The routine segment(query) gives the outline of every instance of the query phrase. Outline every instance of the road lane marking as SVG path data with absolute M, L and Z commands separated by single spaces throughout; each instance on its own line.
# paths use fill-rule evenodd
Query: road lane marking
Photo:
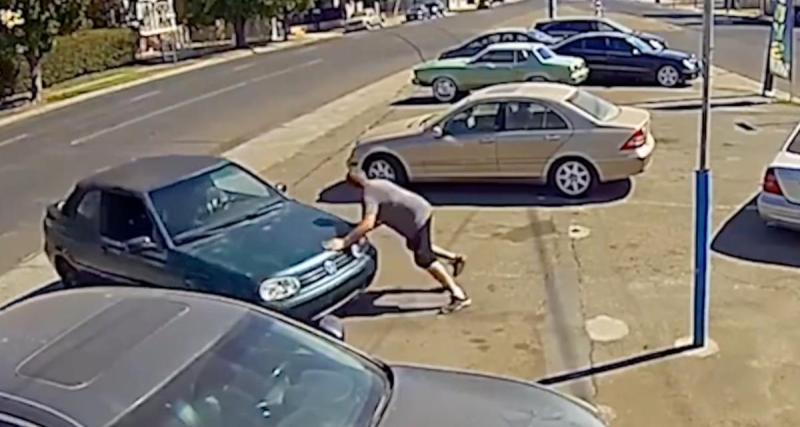
M 130 99 L 130 103 L 135 103 L 159 94 L 162 92 L 159 90 L 154 90 L 134 97 Z
M 0 141 L 0 147 L 6 146 L 22 140 L 28 137 L 29 136 L 26 132 L 25 134 L 21 134 L 6 140 L 2 141 Z
M 71 141 L 69 145 L 74 146 L 80 145 L 107 134 L 144 121 L 157 116 L 201 101 L 238 89 L 247 85 L 247 82 L 240 82 L 193 98 L 159 109 L 133 119 L 121 122 L 113 126 L 105 128 L 90 134 Z
M 250 63 L 237 66 L 233 68 L 234 73 L 235 72 L 238 72 L 252 67 L 256 65 L 255 61 L 254 63 Z
M 294 65 L 282 70 L 270 73 L 251 79 L 250 82 L 256 83 L 264 80 L 295 71 L 299 69 L 304 68 L 318 64 L 322 62 L 322 59 L 317 59 Z

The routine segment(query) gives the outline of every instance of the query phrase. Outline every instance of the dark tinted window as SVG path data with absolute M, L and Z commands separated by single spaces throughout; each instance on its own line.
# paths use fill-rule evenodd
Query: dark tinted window
M 572 21 L 563 23 L 561 29 L 574 32 L 584 32 L 593 31 L 594 29 L 593 23 L 588 21 Z
M 605 38 L 596 37 L 594 38 L 590 38 L 584 39 L 584 49 L 591 50 L 603 51 L 607 50 Z
M 486 53 L 479 58 L 477 62 L 486 63 L 514 63 L 514 59 L 515 55 L 513 50 L 494 50 Z
M 609 38 L 609 50 L 618 53 L 628 53 L 632 52 L 633 48 L 626 40 L 618 38 Z
M 388 396 L 390 383 L 379 367 L 335 344 L 296 327 L 256 313 L 252 312 L 245 315 L 217 342 L 135 409 L 115 423 L 114 427 L 251 427 L 292 426 L 304 427 L 331 426 L 367 427 Z
M 530 102 L 508 102 L 505 108 L 505 130 L 509 131 L 557 129 L 566 129 L 568 126 L 561 116 L 541 104 Z
M 558 48 L 559 52 L 573 51 L 571 52 L 582 50 L 584 46 L 584 40 L 582 39 L 580 40 L 574 40 L 565 44 Z
M 479 104 L 457 114 L 447 122 L 446 131 L 453 136 L 475 133 L 492 132 L 498 130 L 498 123 L 500 108 L 500 104 L 496 103 Z
M 557 113 L 551 110 L 548 110 L 545 121 L 545 127 L 552 130 L 567 129 L 568 126 L 564 119 Z
M 800 154 L 800 132 L 798 132 L 794 137 L 792 141 L 788 144 L 786 151 L 796 154 Z
M 93 223 L 97 223 L 100 217 L 101 199 L 101 193 L 97 190 L 91 190 L 83 195 L 76 208 L 74 218 Z
M 516 33 L 515 35 L 515 39 L 512 41 L 521 42 L 531 42 L 535 41 L 533 38 L 525 34 L 520 33 Z
M 610 32 L 617 31 L 617 29 L 611 26 L 604 22 L 600 22 L 596 23 L 597 31 Z
M 101 229 L 101 233 L 103 236 L 116 241 L 126 241 L 138 237 L 145 236 L 155 238 L 155 230 L 153 224 L 148 215 L 146 207 L 142 199 L 134 196 L 105 192 L 102 198 L 102 207 L 103 215 Z
M 489 44 L 489 36 L 485 36 L 477 39 L 469 43 L 468 47 L 471 48 L 480 48 L 484 47 Z

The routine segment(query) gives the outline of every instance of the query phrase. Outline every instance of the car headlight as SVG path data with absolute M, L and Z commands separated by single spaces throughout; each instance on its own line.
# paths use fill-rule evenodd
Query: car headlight
M 279 277 L 277 278 L 268 279 L 262 282 L 259 288 L 259 295 L 262 300 L 266 302 L 271 302 L 283 300 L 292 296 L 298 292 L 300 288 L 300 283 L 298 279 L 294 277 Z
M 365 238 L 362 238 L 359 242 L 355 243 L 350 246 L 350 251 L 352 256 L 356 258 L 362 258 L 366 253 L 366 248 L 367 242 Z
M 688 59 L 684 59 L 682 62 L 683 65 L 688 69 L 693 70 L 695 67 L 695 63 L 692 61 Z

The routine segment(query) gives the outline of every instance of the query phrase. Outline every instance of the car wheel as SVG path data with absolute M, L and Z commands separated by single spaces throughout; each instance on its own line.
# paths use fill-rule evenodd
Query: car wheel
M 674 87 L 678 85 L 681 81 L 681 77 L 679 72 L 675 66 L 669 65 L 665 65 L 657 70 L 656 79 L 658 84 L 664 87 Z
M 55 263 L 55 269 L 61 280 L 62 284 L 64 288 L 72 288 L 80 286 L 79 273 L 76 269 L 71 266 L 68 262 L 61 258 L 58 258 Z
M 440 102 L 450 102 L 454 100 L 458 93 L 458 88 L 455 82 L 451 78 L 445 77 L 438 77 L 433 82 L 432 89 L 434 98 Z
M 541 76 L 532 76 L 527 79 L 528 82 L 547 82 L 547 80 L 545 77 Z
M 584 160 L 571 158 L 559 161 L 552 167 L 548 183 L 554 187 L 558 193 L 564 196 L 572 198 L 578 198 L 586 195 L 593 189 L 597 182 L 597 176 L 593 167 Z
M 383 179 L 388 180 L 400 185 L 407 184 L 407 175 L 401 163 L 396 159 L 387 155 L 375 155 L 370 157 L 364 162 L 363 169 L 368 178 L 373 179 Z

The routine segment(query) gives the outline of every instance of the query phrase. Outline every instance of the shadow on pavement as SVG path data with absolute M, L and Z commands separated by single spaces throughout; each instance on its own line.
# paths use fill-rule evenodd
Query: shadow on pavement
M 690 101 L 679 101 L 675 102 L 669 101 L 665 101 L 659 104 L 651 103 L 645 107 L 650 110 L 661 111 L 683 111 L 700 110 L 702 107 L 702 101 L 698 100 L 692 100 Z M 722 108 L 746 108 L 761 105 L 766 105 L 772 102 L 764 98 L 755 99 L 751 98 L 739 99 L 721 100 L 717 99 L 711 101 L 711 109 Z M 641 106 L 644 104 L 637 104 Z
M 686 13 L 680 12 L 674 13 L 654 13 L 644 14 L 643 16 L 648 18 L 676 20 L 675 24 L 687 26 L 702 26 L 703 13 L 699 12 L 695 13 L 689 12 Z M 749 17 L 750 16 L 722 15 L 715 15 L 714 25 L 721 25 L 762 26 L 770 26 L 771 24 L 768 20 L 757 16 Z
M 4 309 L 15 304 L 22 302 L 27 299 L 45 294 L 51 292 L 62 290 L 65 289 L 61 281 L 57 280 L 48 284 L 29 293 L 19 297 L 11 301 L 0 308 L 0 310 Z
M 572 199 L 559 196 L 546 186 L 527 184 L 418 184 L 409 186 L 409 188 L 426 198 L 431 204 L 438 206 L 464 206 L 509 207 L 532 206 L 557 207 L 562 206 L 575 206 L 607 203 L 625 198 L 630 192 L 632 186 L 630 179 L 599 185 L 592 194 L 587 197 L 578 199 Z M 361 199 L 359 190 L 344 182 L 339 182 L 324 189 L 318 196 L 318 202 L 337 204 L 359 203 Z
M 604 77 L 591 77 L 579 85 L 580 86 L 585 89 L 590 89 L 594 88 L 599 89 L 626 88 L 641 88 L 645 89 L 652 88 L 658 88 L 669 89 L 671 88 L 664 88 L 654 81 L 650 81 L 644 78 L 640 79 Z M 687 82 L 671 89 L 677 89 L 691 87 L 691 83 Z
M 788 230 L 766 226 L 758 214 L 754 198 L 725 223 L 712 241 L 712 250 L 720 254 L 748 261 L 773 265 L 792 267 L 800 267 L 800 257 L 797 252 L 800 247 L 800 233 Z
M 417 314 L 436 314 L 449 300 L 448 294 L 441 289 L 386 289 L 384 290 L 370 290 L 362 294 L 356 299 L 335 312 L 336 316 L 342 318 L 365 317 L 376 317 L 386 315 Z

